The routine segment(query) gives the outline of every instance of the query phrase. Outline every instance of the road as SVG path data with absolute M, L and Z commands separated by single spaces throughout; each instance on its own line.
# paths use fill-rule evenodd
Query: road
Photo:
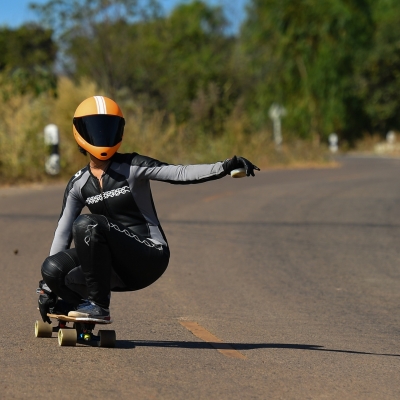
M 177 186 L 156 182 L 152 185 L 157 210 L 173 254 L 165 275 L 152 286 L 139 292 L 112 294 L 111 311 L 118 340 L 116 349 L 85 347 L 59 347 L 56 340 L 34 338 L 34 322 L 38 318 L 36 289 L 40 276 L 40 265 L 47 255 L 60 210 L 64 187 L 60 185 L 0 190 L 1 255 L 0 294 L 2 322 L 0 344 L 0 399 L 58 398 L 120 399 L 400 399 L 400 159 L 343 158 L 341 168 L 263 171 L 254 178 L 221 180 L 200 185 Z

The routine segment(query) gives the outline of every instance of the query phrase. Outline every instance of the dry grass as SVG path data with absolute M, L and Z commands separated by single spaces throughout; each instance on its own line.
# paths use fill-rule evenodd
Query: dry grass
M 398 158 L 400 155 L 400 136 L 399 132 L 394 132 L 395 138 L 393 142 L 389 142 L 379 134 L 371 135 L 365 135 L 364 138 L 358 141 L 353 152 L 358 154 L 362 154 L 379 156 L 394 157 Z
M 173 117 L 158 111 L 152 115 L 146 115 L 141 107 L 131 100 L 119 102 L 125 114 L 126 124 L 124 139 L 120 151 L 125 152 L 135 151 L 164 161 L 177 164 L 194 163 L 207 163 L 225 159 L 235 154 L 242 155 L 251 160 L 261 168 L 269 168 L 278 166 L 321 165 L 328 165 L 330 161 L 326 148 L 315 148 L 309 142 L 293 141 L 285 144 L 279 152 L 274 148 L 271 132 L 243 133 L 251 131 L 250 124 L 238 109 L 226 121 L 226 133 L 218 137 L 213 137 L 204 133 L 199 133 L 194 127 L 187 124 L 178 125 Z M 59 78 L 58 98 L 54 99 L 46 95 L 36 98 L 29 95 L 15 95 L 5 98 L 0 96 L 0 184 L 20 182 L 38 182 L 53 179 L 45 175 L 44 166 L 46 151 L 43 142 L 43 127 L 50 123 L 56 124 L 60 131 L 60 148 L 62 173 L 57 179 L 66 179 L 87 163 L 87 159 L 78 152 L 72 133 L 72 118 L 74 110 L 80 102 L 89 96 L 103 94 L 90 82 L 83 82 L 78 86 L 66 78 Z M 12 90 L 0 76 L 0 93 L 12 93 Z
M 43 150 L 37 137 L 43 119 L 42 110 L 43 98 L 33 99 L 29 96 L 13 96 L 6 101 L 0 96 L 0 175 L 1 181 L 18 179 L 23 176 L 26 180 L 34 180 L 39 178 L 38 173 L 38 168 L 42 161 Z

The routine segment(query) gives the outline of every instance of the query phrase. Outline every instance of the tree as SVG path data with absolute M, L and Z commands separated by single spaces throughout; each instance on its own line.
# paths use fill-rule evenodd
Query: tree
M 372 31 L 372 23 L 368 0 L 327 0 L 322 2 L 318 0 L 253 0 L 249 2 L 247 18 L 242 28 L 242 47 L 250 60 L 249 65 L 253 79 L 249 100 L 252 104 L 252 115 L 263 115 L 258 117 L 258 124 L 265 123 L 268 107 L 273 102 L 281 102 L 288 110 L 287 122 L 292 130 L 304 137 L 310 136 L 316 141 L 334 131 L 346 131 L 348 124 L 347 104 L 354 104 L 354 91 L 353 84 L 354 70 L 362 50 L 368 47 Z
M 136 0 L 50 0 L 44 4 L 31 4 L 31 6 L 39 15 L 43 24 L 53 29 L 60 49 L 59 61 L 64 72 L 77 78 L 88 75 L 113 96 L 119 84 L 118 68 L 123 59 L 122 55 L 128 40 L 126 29 L 127 23 L 136 17 L 138 12 Z
M 371 130 L 386 134 L 389 129 L 400 129 L 400 101 L 399 97 L 400 87 L 400 27 L 398 23 L 400 12 L 400 2 L 393 0 L 379 0 L 373 3 L 373 13 L 375 29 L 370 51 L 365 55 L 365 59 L 359 66 L 357 70 L 357 87 L 359 96 L 362 100 L 364 109 L 370 120 Z
M 227 24 L 221 7 L 212 7 L 201 1 L 195 1 L 177 6 L 168 17 L 162 14 L 160 4 L 154 0 L 149 3 L 144 14 L 134 0 L 51 0 L 43 5 L 35 5 L 35 9 L 40 12 L 43 22 L 51 25 L 57 33 L 59 46 L 62 51 L 61 60 L 64 71 L 76 79 L 83 77 L 91 77 L 106 93 L 115 98 L 129 96 L 142 104 L 147 111 L 162 110 L 175 115 L 179 123 L 195 118 L 203 128 L 215 132 L 221 131 L 224 117 L 229 113 L 238 95 L 233 88 L 232 69 L 229 61 L 234 41 L 223 32 Z
M 174 113 L 180 121 L 188 120 L 191 116 L 203 122 L 203 129 L 217 131 L 221 129 L 222 118 L 229 112 L 236 96 L 231 88 L 233 84 L 232 73 L 230 66 L 230 59 L 234 41 L 223 33 L 227 23 L 220 7 L 211 7 L 200 1 L 195 1 L 190 4 L 181 5 L 175 8 L 169 17 L 161 21 L 155 21 L 156 26 L 148 26 L 158 37 L 154 37 L 153 46 L 159 40 L 159 45 L 155 47 L 156 51 L 149 53 L 159 59 L 161 54 L 160 65 L 163 71 L 152 79 L 164 102 L 163 106 L 170 112 Z M 146 55 L 146 48 L 142 51 Z
M 48 29 L 44 29 L 38 25 L 28 24 L 15 29 L 4 28 L 0 29 L 0 71 L 7 74 L 8 79 L 19 92 L 24 93 L 28 91 L 38 94 L 48 90 L 55 91 L 56 80 L 53 68 L 56 56 L 56 46 L 52 39 L 52 31 Z

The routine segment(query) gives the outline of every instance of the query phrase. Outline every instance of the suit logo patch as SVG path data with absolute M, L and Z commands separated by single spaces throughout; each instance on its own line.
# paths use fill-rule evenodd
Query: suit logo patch
M 86 204 L 93 204 L 108 198 L 122 195 L 130 192 L 130 190 L 128 186 L 123 186 L 125 187 L 115 189 L 108 191 L 102 193 L 102 194 L 94 196 L 88 197 L 86 200 Z

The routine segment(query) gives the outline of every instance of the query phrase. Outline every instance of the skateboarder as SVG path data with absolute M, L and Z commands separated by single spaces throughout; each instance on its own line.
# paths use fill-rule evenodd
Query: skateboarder
M 49 255 L 44 262 L 41 269 L 43 279 L 39 284 L 39 310 L 44 321 L 50 322 L 47 316 L 48 312 L 66 313 L 70 316 L 110 320 L 110 291 L 132 291 L 144 288 L 155 282 L 166 270 L 170 255 L 167 241 L 157 216 L 150 188 L 150 179 L 176 184 L 195 184 L 222 178 L 236 168 L 244 168 L 247 176 L 254 175 L 254 171 L 260 169 L 241 156 L 212 164 L 192 165 L 172 165 L 135 153 L 122 154 L 117 152 L 122 142 L 125 121 L 121 109 L 113 100 L 102 96 L 94 96 L 83 101 L 76 110 L 73 120 L 73 133 L 81 153 L 90 155 L 90 163 L 72 177 L 66 187 L 60 216 Z M 80 214 L 86 205 L 92 214 Z M 76 248 L 69 248 L 73 239 Z

